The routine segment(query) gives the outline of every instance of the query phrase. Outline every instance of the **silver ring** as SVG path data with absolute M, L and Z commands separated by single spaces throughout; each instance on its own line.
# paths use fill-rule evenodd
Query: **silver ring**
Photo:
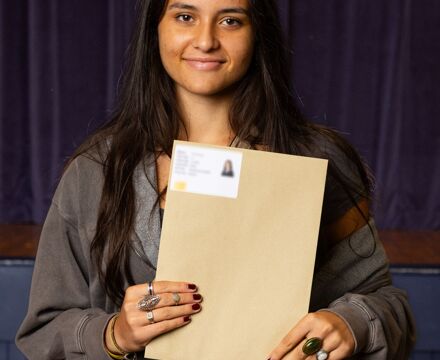
M 148 294 L 150 295 L 154 295 L 153 280 L 152 282 L 148 282 Z
M 146 313 L 148 321 L 152 324 L 155 323 L 154 319 L 154 315 L 152 311 L 149 311 Z
M 181 299 L 178 293 L 173 293 L 172 296 L 173 301 L 175 306 L 177 306 L 179 303 Z
M 322 349 L 320 349 L 316 354 L 316 359 L 319 360 L 326 360 L 328 357 L 329 353 L 326 351 Z
M 160 301 L 161 297 L 158 295 L 145 295 L 137 304 L 137 308 L 142 311 L 149 311 L 155 308 L 155 307 Z

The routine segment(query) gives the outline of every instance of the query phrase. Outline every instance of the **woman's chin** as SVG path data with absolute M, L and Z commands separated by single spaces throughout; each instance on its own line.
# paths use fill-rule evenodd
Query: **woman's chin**
M 230 94 L 232 90 L 233 86 L 226 86 L 224 85 L 220 86 L 216 85 L 212 85 L 205 83 L 199 84 L 191 84 L 191 86 L 183 87 L 179 86 L 183 92 L 198 96 L 211 97 L 215 97 L 224 96 Z

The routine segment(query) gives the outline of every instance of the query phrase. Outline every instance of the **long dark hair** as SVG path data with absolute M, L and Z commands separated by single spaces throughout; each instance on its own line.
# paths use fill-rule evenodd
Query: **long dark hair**
M 91 245 L 91 257 L 100 274 L 100 279 L 109 297 L 117 304 L 121 304 L 124 294 L 124 283 L 134 284 L 129 265 L 129 253 L 135 218 L 135 194 L 133 182 L 133 174 L 136 167 L 147 158 L 155 160 L 152 154 L 165 153 L 171 156 L 172 145 L 183 125 L 176 102 L 173 83 L 163 68 L 160 58 L 158 43 L 158 27 L 167 0 L 139 0 L 137 7 L 138 14 L 137 23 L 129 48 L 127 59 L 115 110 L 109 122 L 100 128 L 81 145 L 72 157 L 71 161 L 80 155 L 91 156 L 102 163 L 104 180 L 95 235 Z M 255 34 L 255 48 L 252 61 L 248 71 L 236 88 L 230 114 L 230 125 L 238 138 L 254 146 L 261 145 L 268 150 L 281 153 L 326 156 L 313 147 L 313 139 L 317 136 L 324 136 L 336 144 L 357 166 L 364 186 L 360 188 L 341 179 L 348 194 L 359 193 L 368 198 L 370 193 L 371 185 L 368 174 L 355 150 L 341 137 L 334 132 L 308 122 L 296 108 L 289 84 L 288 64 L 275 0 L 250 0 L 250 15 Z M 337 168 L 330 160 L 330 170 L 339 178 Z

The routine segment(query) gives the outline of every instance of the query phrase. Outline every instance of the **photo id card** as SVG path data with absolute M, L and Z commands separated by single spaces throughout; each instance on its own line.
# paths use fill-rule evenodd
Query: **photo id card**
M 173 191 L 181 191 L 205 195 L 218 196 L 230 198 L 237 198 L 239 186 L 243 152 L 236 150 L 226 150 L 199 146 L 187 145 L 179 143 L 175 145 L 173 163 L 171 171 L 170 188 Z

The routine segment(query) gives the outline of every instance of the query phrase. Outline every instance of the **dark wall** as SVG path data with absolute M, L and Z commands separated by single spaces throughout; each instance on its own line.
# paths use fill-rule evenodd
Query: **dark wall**
M 361 0 L 355 1 L 333 0 L 279 0 L 282 21 L 286 31 L 289 46 L 293 51 L 293 75 L 298 102 L 305 113 L 314 120 L 342 131 L 368 161 L 377 177 L 377 200 L 376 217 L 381 228 L 422 229 L 440 229 L 440 223 L 440 128 L 440 91 L 437 85 L 440 81 L 440 2 L 436 0 Z M 112 105 L 125 50 L 133 20 L 135 0 L 27 0 L 0 0 L 0 7 L 0 222 L 43 222 L 63 162 L 89 131 L 104 121 Z

